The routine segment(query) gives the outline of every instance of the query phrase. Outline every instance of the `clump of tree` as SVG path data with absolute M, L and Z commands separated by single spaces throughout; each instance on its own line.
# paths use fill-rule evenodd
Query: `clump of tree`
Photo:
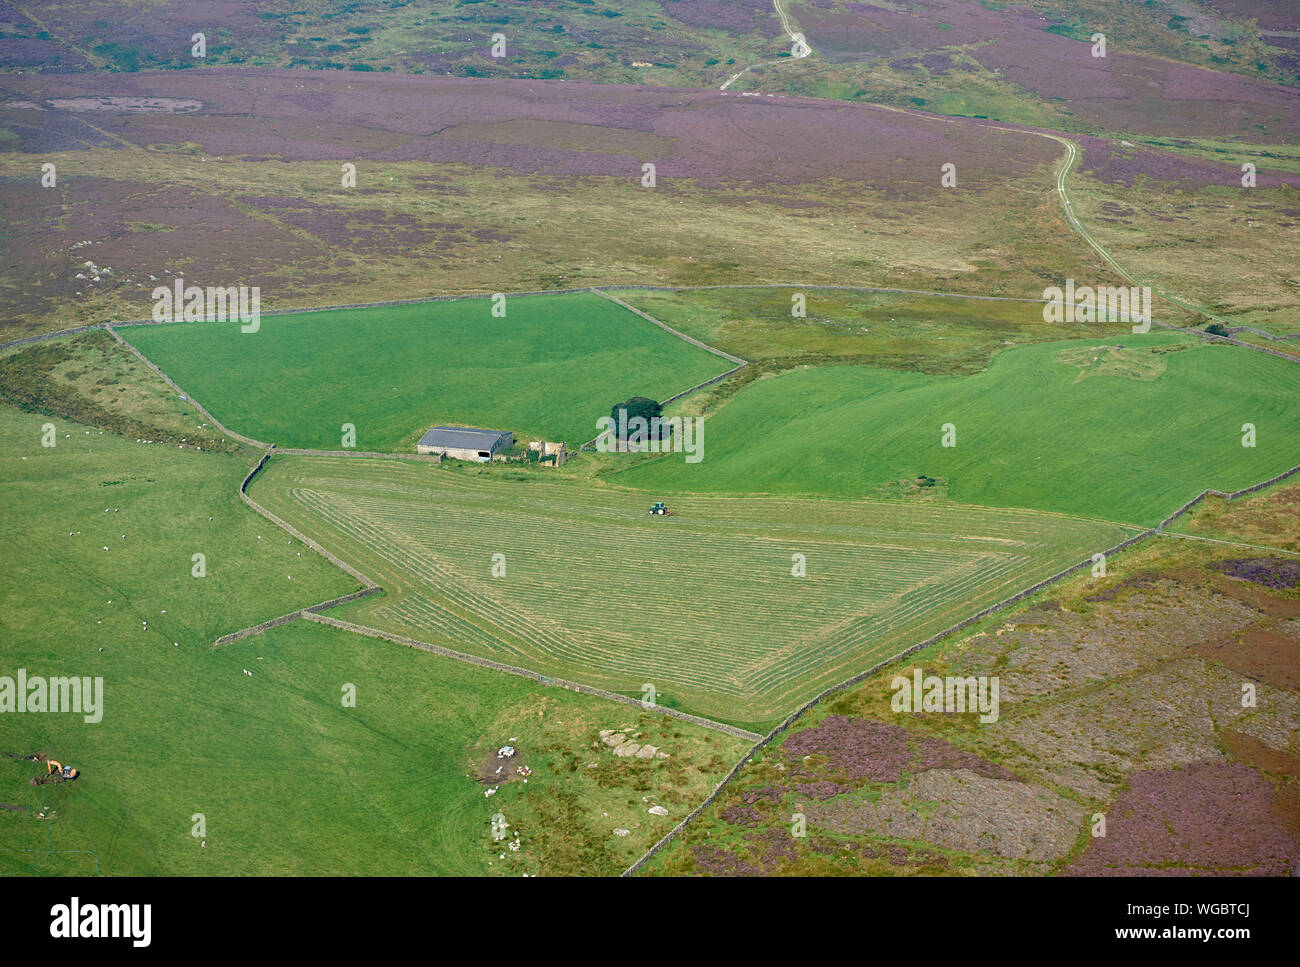
M 1204 329 L 1208 333 L 1225 337 L 1231 336 L 1231 330 L 1225 325 L 1218 322 L 1212 322 Z
M 659 422 L 662 416 L 662 407 L 660 403 L 651 399 L 637 396 L 617 404 L 611 410 L 612 429 L 619 439 L 640 442 L 662 437 L 668 433 L 667 426 Z

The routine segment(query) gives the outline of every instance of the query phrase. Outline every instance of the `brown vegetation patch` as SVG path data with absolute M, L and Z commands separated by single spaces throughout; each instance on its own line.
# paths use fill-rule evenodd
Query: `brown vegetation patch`
M 1300 586 L 1300 559 L 1284 558 L 1255 557 L 1214 562 L 1211 567 L 1231 577 L 1246 580 L 1276 590 L 1290 589 Z
M 742 806 L 735 805 L 727 807 L 720 813 L 725 822 L 735 825 L 750 826 L 757 826 L 761 821 L 761 816 L 758 810 L 752 806 Z
M 1229 596 L 1211 593 L 1191 581 L 1196 575 L 1184 575 L 1185 580 L 1172 580 L 1169 572 L 1146 572 L 1085 599 L 1095 606 L 1086 613 L 1049 611 L 1050 618 L 1030 620 L 1018 617 L 1012 630 L 971 640 L 955 663 L 966 674 L 982 674 L 996 665 L 1000 679 L 1000 700 L 1004 708 L 1032 697 L 1058 694 L 1064 690 L 1112 680 L 1175 657 L 1195 643 L 1223 641 L 1253 625 L 1260 614 Z
M 1285 618 L 1300 616 L 1300 599 L 1279 597 L 1262 587 L 1250 584 L 1240 579 L 1233 579 L 1225 576 L 1217 579 L 1214 586 L 1215 590 L 1226 596 L 1233 598 L 1271 618 Z
M 1207 0 L 1208 5 L 1231 17 L 1242 20 L 1255 20 L 1262 29 L 1284 29 L 1295 30 L 1300 19 L 1296 16 L 1294 8 L 1289 8 L 1272 0 Z
M 506 757 L 498 757 L 496 748 L 492 750 L 477 762 L 474 769 L 475 780 L 478 784 L 491 787 L 499 786 L 524 777 L 516 770 L 525 763 L 522 754 L 517 748 L 514 755 Z
M 828 779 L 838 779 L 859 785 L 863 781 L 896 783 L 907 773 L 918 773 L 933 769 L 965 769 L 980 775 L 1015 781 L 1017 777 L 1004 767 L 962 750 L 942 740 L 918 736 L 901 726 L 841 715 L 831 715 L 816 726 L 793 733 L 781 747 L 781 752 L 795 775 L 808 774 L 811 768 Z M 825 757 L 824 769 L 809 764 L 804 757 Z
M 757 853 L 762 871 L 766 873 L 774 872 L 783 864 L 795 861 L 798 857 L 794 838 L 790 829 L 783 826 L 777 826 L 761 832 L 752 832 L 745 834 L 745 838 L 751 849 Z
M 1131 777 L 1129 789 L 1106 811 L 1106 836 L 1092 838 L 1085 852 L 1065 871 L 1073 875 L 1092 876 L 1287 875 L 1300 855 L 1300 843 L 1273 813 L 1273 785 L 1246 765 L 1199 762 L 1183 768 L 1140 772 Z
M 1267 773 L 1300 781 L 1300 757 L 1267 746 L 1256 738 L 1237 731 L 1225 730 L 1219 736 L 1225 748 L 1232 757 L 1248 765 Z
M 722 848 L 711 846 L 694 846 L 691 850 L 695 869 L 704 874 L 716 876 L 757 876 L 762 872 L 758 867 L 746 861 L 735 853 Z
M 1246 630 L 1240 635 L 1224 641 L 1202 643 L 1193 648 L 1197 654 L 1217 662 L 1247 677 L 1284 689 L 1295 691 L 1300 690 L 1300 643 L 1275 631 L 1257 627 Z
M 845 784 L 832 782 L 824 780 L 810 783 L 796 783 L 795 788 L 799 794 L 816 800 L 823 801 L 851 791 L 852 787 Z
M 751 804 L 762 801 L 773 803 L 780 803 L 784 791 L 778 786 L 765 786 L 755 789 L 747 790 L 742 794 L 741 799 L 745 804 Z
M 1114 584 L 1102 591 L 1084 598 L 1086 601 L 1095 603 L 1112 601 L 1120 594 L 1136 588 L 1148 587 L 1163 579 L 1165 575 L 1152 571 L 1145 571 L 1133 575 Z

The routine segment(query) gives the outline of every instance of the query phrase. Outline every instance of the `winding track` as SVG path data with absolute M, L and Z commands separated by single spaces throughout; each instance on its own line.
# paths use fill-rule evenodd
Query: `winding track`
M 808 56 L 813 52 L 804 35 L 794 30 L 786 12 L 781 5 L 780 0 L 773 0 L 773 6 L 783 28 L 789 37 L 793 44 L 802 44 L 807 51 L 801 55 L 797 59 Z M 766 66 L 787 62 L 782 59 L 775 59 L 750 65 L 742 69 L 731 76 L 720 86 L 719 91 L 726 91 L 729 86 L 746 73 L 755 67 Z
M 1073 142 L 1061 136 L 1040 132 L 1032 132 L 1040 136 L 1049 138 L 1065 146 L 1067 150 L 1067 155 L 1057 175 L 1056 188 L 1061 197 L 1067 221 L 1079 236 L 1117 273 L 1133 285 L 1149 285 L 1153 292 L 1167 301 L 1194 312 L 1215 322 L 1226 323 L 1227 321 L 1202 306 L 1192 303 L 1137 278 L 1123 268 L 1113 256 L 1089 233 L 1076 216 L 1066 190 L 1066 176 L 1077 158 L 1078 150 Z

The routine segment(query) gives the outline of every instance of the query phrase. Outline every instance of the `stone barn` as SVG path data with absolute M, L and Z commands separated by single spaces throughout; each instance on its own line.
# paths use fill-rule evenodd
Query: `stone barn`
M 438 454 L 447 458 L 478 462 L 490 462 L 499 453 L 514 445 L 513 433 L 487 429 L 441 426 L 429 429 L 419 441 L 416 451 L 421 454 Z

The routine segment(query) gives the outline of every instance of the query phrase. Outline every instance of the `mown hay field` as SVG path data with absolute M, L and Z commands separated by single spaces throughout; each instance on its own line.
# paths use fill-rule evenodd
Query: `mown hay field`
M 668 498 L 673 517 L 650 517 L 646 510 L 656 495 L 643 492 L 582 488 L 390 461 L 276 456 L 252 487 L 253 498 L 367 573 L 387 594 L 346 606 L 339 614 L 351 620 L 465 652 L 638 696 L 649 683 L 660 703 L 757 729 L 780 718 L 800 701 L 985 606 L 1123 539 L 1129 532 L 1119 526 L 1027 511 L 965 507 L 939 502 L 861 501 L 683 495 Z

